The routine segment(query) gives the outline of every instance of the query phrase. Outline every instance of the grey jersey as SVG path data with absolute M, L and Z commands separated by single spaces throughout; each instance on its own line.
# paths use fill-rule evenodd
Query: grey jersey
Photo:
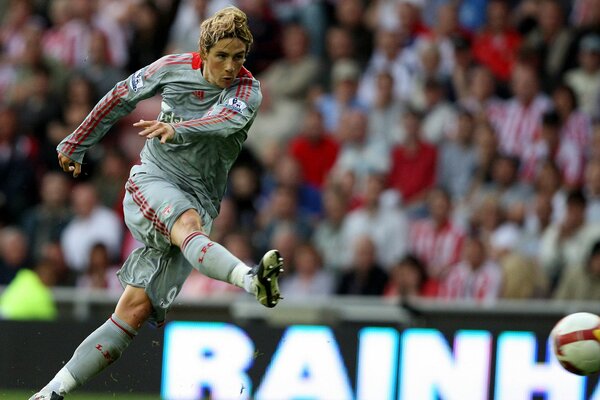
M 86 150 L 101 140 L 113 124 L 121 117 L 131 112 L 138 102 L 158 93 L 162 95 L 161 112 L 158 119 L 171 124 L 175 131 L 175 137 L 168 144 L 161 144 L 158 138 L 147 140 L 141 154 L 142 168 L 146 168 L 172 182 L 196 197 L 212 218 L 217 216 L 220 202 L 225 192 L 228 173 L 239 153 L 262 100 L 259 82 L 243 67 L 230 87 L 223 89 L 207 82 L 202 75 L 201 60 L 198 53 L 167 55 L 136 72 L 126 79 L 116 84 L 112 91 L 105 95 L 77 129 L 57 146 L 57 150 L 76 162 L 81 162 Z

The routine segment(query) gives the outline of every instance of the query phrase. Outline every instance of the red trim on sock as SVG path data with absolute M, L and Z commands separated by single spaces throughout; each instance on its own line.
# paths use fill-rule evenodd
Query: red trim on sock
M 186 237 L 182 243 L 181 247 L 180 247 L 183 252 L 187 246 L 192 239 L 198 236 L 203 236 L 208 237 L 207 235 L 202 232 L 198 231 L 194 231 L 196 232 L 193 232 Z
M 115 321 L 111 315 L 110 320 L 112 322 L 119 328 L 124 332 L 132 339 L 133 339 L 135 335 L 130 332 Z

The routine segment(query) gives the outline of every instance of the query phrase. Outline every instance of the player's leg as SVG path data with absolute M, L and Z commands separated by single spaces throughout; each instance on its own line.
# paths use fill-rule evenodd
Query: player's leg
M 88 336 L 75 351 L 72 357 L 67 363 L 45 387 L 30 399 L 35 400 L 60 400 L 65 394 L 69 393 L 89 380 L 118 359 L 137 334 L 137 331 L 149 317 L 152 310 L 152 306 L 148 297 L 142 288 L 127 286 L 118 303 L 115 312 L 106 322 Z
M 179 247 L 187 260 L 198 270 L 206 276 L 233 284 L 244 289 L 250 293 L 255 294 L 259 302 L 268 307 L 275 307 L 280 297 L 278 282 L 278 276 L 283 270 L 283 261 L 278 251 L 272 250 L 266 253 L 258 266 L 251 268 L 246 265 L 221 245 L 210 240 L 203 230 L 201 217 L 195 209 L 189 209 L 180 215 L 172 227 L 170 233 L 171 243 Z

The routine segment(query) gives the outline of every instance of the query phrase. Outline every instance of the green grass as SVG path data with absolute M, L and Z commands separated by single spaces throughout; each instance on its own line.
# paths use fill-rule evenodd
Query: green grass
M 145 395 L 126 393 L 85 393 L 75 393 L 68 396 L 67 400 L 113 400 L 117 399 L 130 400 L 160 400 L 160 396 L 156 395 Z M 0 389 L 0 400 L 26 400 L 35 392 L 6 390 Z

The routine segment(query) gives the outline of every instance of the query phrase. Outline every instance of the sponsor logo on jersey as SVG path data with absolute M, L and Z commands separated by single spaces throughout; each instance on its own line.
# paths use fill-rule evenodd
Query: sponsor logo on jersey
M 130 85 L 133 91 L 136 92 L 141 88 L 145 85 L 144 84 L 142 70 L 138 70 L 131 78 Z
M 248 107 L 247 106 L 245 102 L 236 97 L 227 100 L 225 104 L 225 106 L 235 111 L 240 112 L 241 112 Z

